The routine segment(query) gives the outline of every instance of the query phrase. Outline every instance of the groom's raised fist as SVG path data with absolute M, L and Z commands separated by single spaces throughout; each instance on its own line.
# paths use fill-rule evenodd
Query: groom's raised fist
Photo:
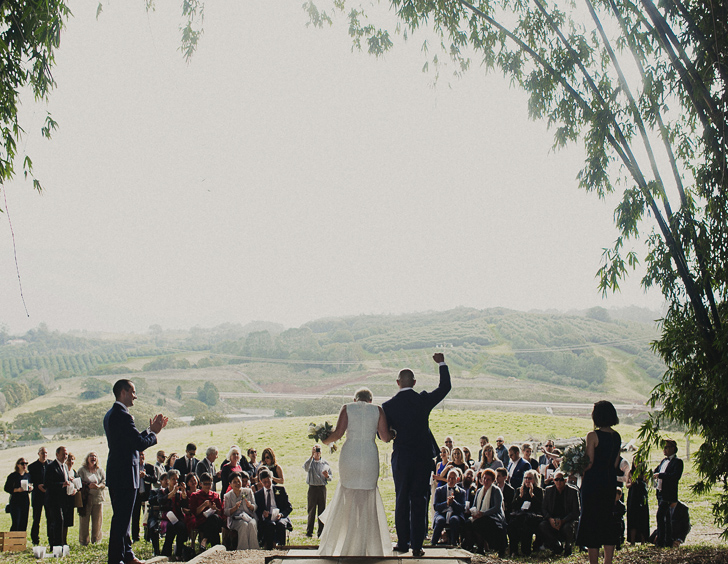
M 433 356 L 433 360 L 438 364 L 445 361 L 444 353 L 435 353 Z

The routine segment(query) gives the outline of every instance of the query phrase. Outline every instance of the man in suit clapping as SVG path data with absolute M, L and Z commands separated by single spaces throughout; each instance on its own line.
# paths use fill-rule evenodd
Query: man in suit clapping
M 132 551 L 130 533 L 132 512 L 140 482 L 140 467 L 139 452 L 157 443 L 157 434 L 166 426 L 168 419 L 161 414 L 157 414 L 150 422 L 146 430 L 139 432 L 135 426 L 134 419 L 128 410 L 137 398 L 134 383 L 123 378 L 115 383 L 113 390 L 116 400 L 104 418 L 104 427 L 109 450 L 106 474 L 106 482 L 110 495 L 113 513 L 109 538 L 108 564 L 141 564 Z

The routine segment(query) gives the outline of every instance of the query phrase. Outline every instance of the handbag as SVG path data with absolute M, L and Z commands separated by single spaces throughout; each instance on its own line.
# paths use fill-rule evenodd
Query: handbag
M 77 491 L 74 495 L 74 507 L 77 508 L 83 508 L 84 505 L 81 491 Z

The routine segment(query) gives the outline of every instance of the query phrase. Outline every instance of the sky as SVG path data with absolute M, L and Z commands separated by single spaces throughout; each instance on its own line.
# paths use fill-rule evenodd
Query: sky
M 179 51 L 181 15 L 178 3 L 147 13 L 142 2 L 105 2 L 97 20 L 95 2 L 70 1 L 74 15 L 63 32 L 54 73 L 57 85 L 46 105 L 26 94 L 20 117 L 27 132 L 19 151 L 30 156 L 45 190 L 40 196 L 22 176 L 4 186 L 8 213 L 0 216 L 0 282 L 3 288 L 0 323 L 16 334 L 45 322 L 52 330 L 145 331 L 154 323 L 172 329 L 264 320 L 295 327 L 318 317 L 442 310 L 456 307 L 571 310 L 596 306 L 661 308 L 661 295 L 641 289 L 639 271 L 623 283 L 621 293 L 602 298 L 595 278 L 603 250 L 617 238 L 612 219 L 616 199 L 604 201 L 578 188 L 576 177 L 585 157 L 578 146 L 554 153 L 546 123 L 528 121 L 526 97 L 495 72 L 488 74 L 476 64 L 458 80 L 445 68 L 437 84 L 422 69 L 427 57 L 420 49 L 423 36 L 395 37 L 395 49 L 380 60 L 352 49 L 343 18 L 326 30 L 307 27 L 300 1 L 262 2 L 222 0 L 207 3 L 201 46 L 188 64 Z M 39 132 L 48 110 L 60 126 L 50 141 Z

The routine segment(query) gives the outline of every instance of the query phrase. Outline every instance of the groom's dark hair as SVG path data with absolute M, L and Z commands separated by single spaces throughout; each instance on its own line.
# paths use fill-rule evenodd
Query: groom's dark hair
M 415 378 L 414 373 L 411 369 L 405 368 L 400 371 L 397 380 L 402 383 L 403 387 L 411 387 L 414 383 Z

